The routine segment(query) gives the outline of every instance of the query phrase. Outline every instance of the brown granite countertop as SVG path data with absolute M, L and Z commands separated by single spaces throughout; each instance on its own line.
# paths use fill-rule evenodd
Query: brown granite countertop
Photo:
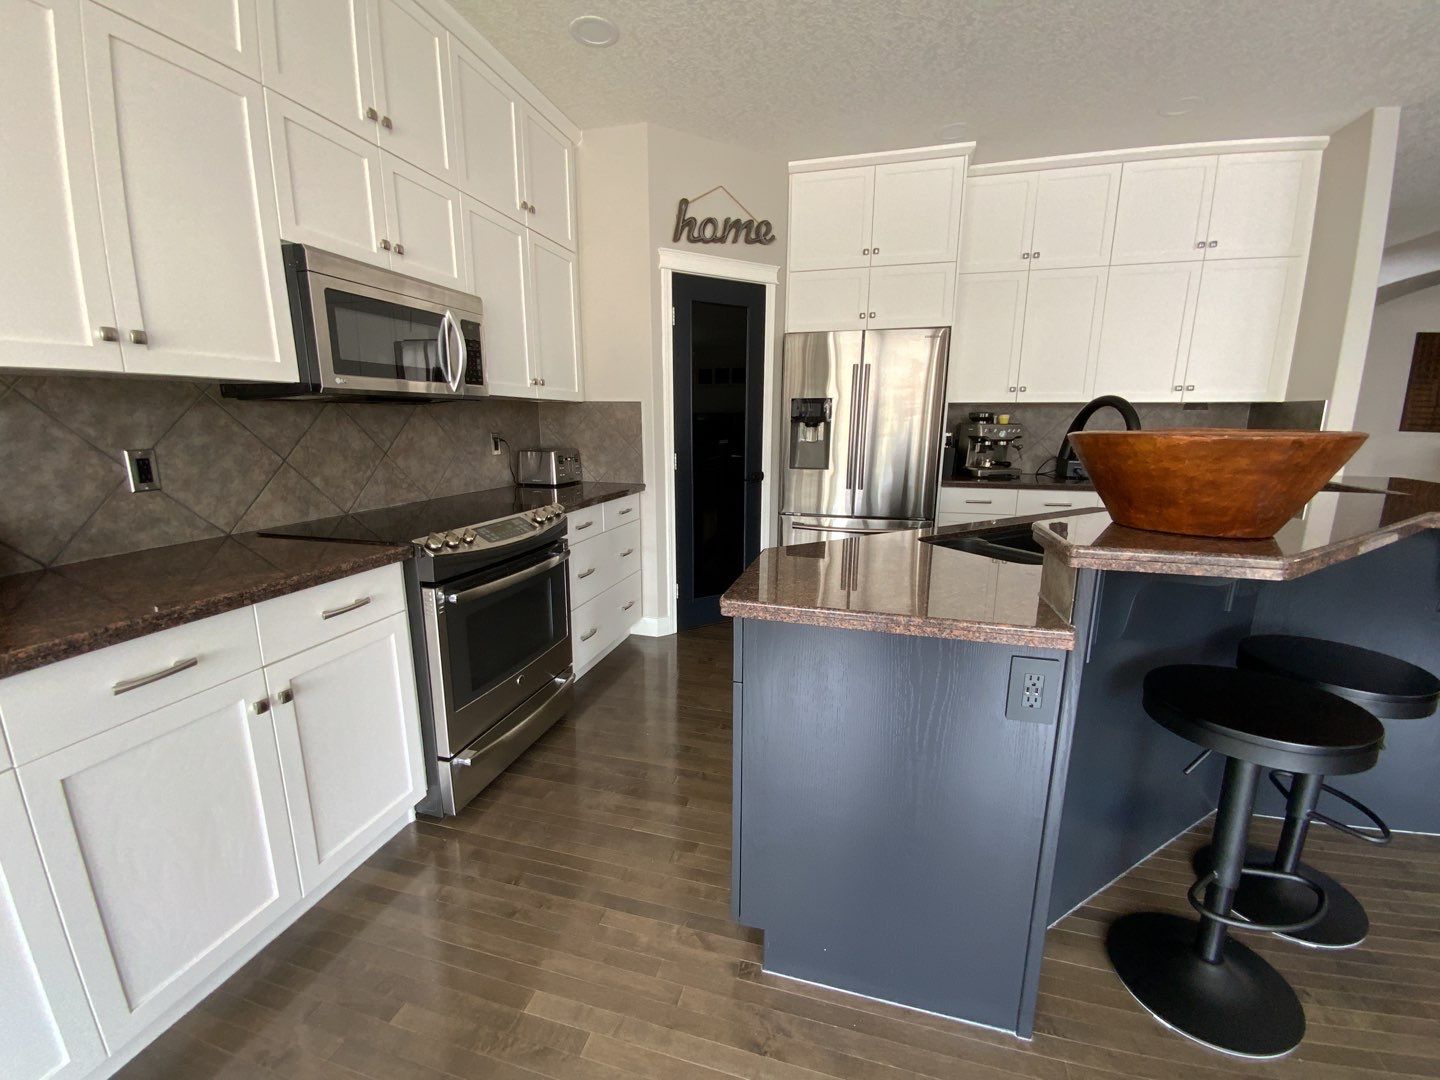
M 339 543 L 276 539 L 249 533 L 62 565 L 0 578 L 0 678 L 107 646 L 409 558 L 410 545 Z
M 941 487 L 962 488 L 987 488 L 1041 490 L 1072 490 L 1094 492 L 1094 484 L 1089 480 L 1062 480 L 1052 475 L 1025 473 L 1015 478 L 1003 481 L 954 478 L 941 479 Z M 1343 480 L 1328 484 L 1325 490 L 1384 490 L 1387 485 L 1405 483 L 1399 478 L 1377 477 L 1348 477 Z
M 728 616 L 790 622 L 827 627 L 1061 649 L 1074 648 L 1074 629 L 1065 617 L 1041 598 L 1043 566 L 1006 563 L 920 541 L 929 530 L 907 530 L 763 551 L 721 599 L 721 612 Z M 964 532 L 966 526 L 942 531 Z

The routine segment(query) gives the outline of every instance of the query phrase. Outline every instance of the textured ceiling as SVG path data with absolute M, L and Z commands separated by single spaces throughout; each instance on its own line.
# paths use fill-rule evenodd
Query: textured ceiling
M 977 161 L 1222 138 L 1329 133 L 1375 105 L 1418 106 L 1404 119 L 1391 240 L 1402 240 L 1440 227 L 1440 3 L 1435 0 L 681 0 L 451 0 L 462 13 L 582 128 L 649 121 L 798 158 L 936 143 L 945 124 L 968 122 L 958 139 L 978 141 Z M 568 22 L 580 14 L 602 14 L 619 24 L 621 40 L 609 49 L 585 48 L 568 38 Z M 1161 117 L 1160 108 L 1190 94 L 1204 99 L 1188 116 Z

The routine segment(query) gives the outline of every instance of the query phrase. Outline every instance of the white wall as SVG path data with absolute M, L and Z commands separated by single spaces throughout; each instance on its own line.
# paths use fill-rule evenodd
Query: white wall
M 1398 426 L 1417 332 L 1440 332 L 1440 287 L 1434 287 L 1387 302 L 1375 308 L 1354 427 L 1371 435 L 1352 460 L 1346 471 L 1353 475 L 1400 476 L 1440 481 L 1440 433 L 1400 432 Z
M 712 255 L 781 266 L 786 246 L 788 179 L 786 159 L 648 123 L 585 131 L 579 155 L 582 332 L 585 361 L 585 395 L 594 400 L 641 400 L 646 491 L 642 499 L 645 571 L 643 632 L 659 632 L 673 617 L 674 562 L 665 540 L 673 511 L 661 482 L 671 472 L 659 427 L 663 413 L 662 335 L 669 332 L 669 312 L 661 312 L 658 250 L 663 247 L 683 248 Z M 769 245 L 675 243 L 672 238 L 678 199 L 696 197 L 722 184 L 757 218 L 771 220 L 777 240 Z M 741 216 L 718 192 L 696 206 L 695 216 Z M 777 297 L 777 339 L 784 321 L 778 317 L 784 293 Z
M 1347 430 L 1353 424 L 1383 250 L 1398 132 L 1399 108 L 1375 108 L 1332 135 L 1323 157 L 1312 243 L 1287 394 L 1288 400 L 1328 400 L 1326 428 Z

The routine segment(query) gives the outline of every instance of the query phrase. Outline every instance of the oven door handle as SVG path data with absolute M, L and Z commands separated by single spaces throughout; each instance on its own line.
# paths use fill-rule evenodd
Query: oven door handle
M 498 580 L 446 595 L 447 603 L 458 604 L 483 598 L 545 573 L 564 562 L 568 557 L 568 552 L 563 552 L 552 556 L 533 566 L 517 573 Z

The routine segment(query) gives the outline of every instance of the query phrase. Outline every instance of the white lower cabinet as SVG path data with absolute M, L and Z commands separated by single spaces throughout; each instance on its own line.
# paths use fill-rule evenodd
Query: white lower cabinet
M 107 1046 L 114 1052 L 154 1023 L 299 899 L 300 889 L 286 813 L 285 796 L 263 675 L 256 670 L 21 767 L 20 781 L 74 954 Z
M 373 833 L 413 806 L 426 791 L 412 662 L 405 616 L 402 612 L 265 667 L 265 674 L 273 715 L 302 888 L 307 895 L 372 839 Z
M 68 945 L 14 772 L 0 773 L 0 1075 L 10 1080 L 75 1080 L 85 1075 L 106 1056 Z
M 638 495 L 631 495 L 569 514 L 568 535 L 571 546 L 569 572 L 573 666 L 579 677 L 627 636 L 642 614 L 642 561 Z

